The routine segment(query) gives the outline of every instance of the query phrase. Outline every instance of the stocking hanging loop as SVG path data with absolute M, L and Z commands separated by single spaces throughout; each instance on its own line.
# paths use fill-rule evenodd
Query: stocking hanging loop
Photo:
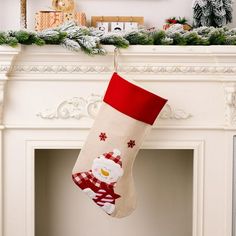
M 118 59 L 119 49 L 116 47 L 114 50 L 114 70 L 117 74 L 118 70 Z

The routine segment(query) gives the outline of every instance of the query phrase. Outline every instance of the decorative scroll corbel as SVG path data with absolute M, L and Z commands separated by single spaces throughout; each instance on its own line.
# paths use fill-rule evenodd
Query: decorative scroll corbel
M 2 124 L 3 118 L 3 109 L 4 99 L 5 81 L 6 83 L 8 76 L 8 74 L 11 70 L 13 58 L 20 52 L 21 48 L 22 47 L 13 48 L 6 46 L 0 46 L 0 87 L 0 125 Z
M 236 83 L 232 83 L 234 84 L 227 85 L 225 88 L 225 106 L 226 104 L 225 111 L 225 120 L 226 126 L 236 126 Z
M 164 108 L 161 112 L 159 116 L 160 119 L 167 120 L 186 120 L 191 118 L 192 116 L 193 115 L 187 112 L 182 109 L 179 109 L 171 107 L 169 104 L 166 104 Z
M 100 95 L 92 94 L 87 97 L 88 98 L 78 97 L 74 97 L 70 99 L 66 100 L 64 100 L 57 105 L 56 108 L 48 109 L 46 109 L 37 113 L 36 116 L 37 116 L 43 119 L 68 119 L 73 118 L 79 120 L 85 117 L 93 119 L 95 118 L 97 114 L 102 103 L 102 96 Z M 181 109 L 176 109 L 167 104 L 163 110 L 160 114 L 159 118 L 165 120 L 186 120 L 192 117 L 192 114 L 188 113 Z
M 56 108 L 50 109 L 46 109 L 43 111 L 37 113 L 36 115 L 41 118 L 44 119 L 66 119 L 73 118 L 79 120 L 84 117 L 90 118 L 94 119 L 97 114 L 99 109 L 102 102 L 102 98 L 100 95 L 92 94 L 87 97 L 88 98 L 78 97 L 74 97 L 70 99 L 62 101 Z

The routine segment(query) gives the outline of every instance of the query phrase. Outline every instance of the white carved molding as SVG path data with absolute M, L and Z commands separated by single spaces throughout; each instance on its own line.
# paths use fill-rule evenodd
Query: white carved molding
M 12 66 L 10 72 L 13 73 L 30 73 L 34 74 L 41 73 L 39 74 L 46 73 L 90 73 L 97 72 L 95 73 L 104 72 L 110 72 L 114 69 L 111 67 L 100 65 L 70 65 L 52 65 L 46 64 L 48 65 L 16 65 Z
M 93 119 L 96 115 L 97 114 L 99 109 L 102 102 L 102 97 L 99 95 L 92 94 L 86 98 L 78 97 L 74 97 L 70 99 L 62 101 L 55 109 L 47 109 L 36 114 L 39 117 L 43 119 L 65 119 L 74 118 L 79 120 L 84 117 L 92 118 Z
M 226 104 L 225 113 L 225 121 L 227 126 L 235 126 L 236 124 L 236 83 L 232 83 L 231 85 L 226 85 L 225 90 L 225 106 Z
M 148 46 L 134 45 L 126 49 L 119 49 L 119 72 L 126 73 L 141 74 L 188 75 L 232 75 L 236 73 L 236 67 L 234 63 L 228 64 L 228 58 L 231 58 L 236 52 L 235 46 L 188 46 L 184 47 L 174 46 Z M 22 74 L 51 74 L 56 73 L 81 74 L 102 73 L 113 72 L 113 63 L 114 46 L 108 45 L 104 45 L 104 47 L 107 51 L 107 56 L 89 57 L 81 52 L 73 53 L 57 45 L 47 45 L 43 47 L 29 46 L 23 46 L 20 55 L 10 69 L 8 63 L 0 63 L 0 71 L 9 71 L 10 73 L 19 75 Z M 6 47 L 0 47 L 1 54 L 3 52 L 9 51 L 10 49 Z M 70 57 L 69 63 L 66 58 Z M 48 58 L 45 62 L 44 58 Z M 138 58 L 142 58 L 142 60 L 138 60 Z
M 6 73 L 10 71 L 11 66 L 9 65 L 0 65 L 0 73 Z
M 36 116 L 37 116 L 43 119 L 67 119 L 74 118 L 78 120 L 85 117 L 93 119 L 95 118 L 98 112 L 102 102 L 102 96 L 100 95 L 92 94 L 86 98 L 80 97 L 74 97 L 70 99 L 60 102 L 58 106 L 56 108 L 48 109 L 48 108 L 44 110 L 37 113 Z M 185 120 L 191 118 L 192 116 L 191 114 L 181 109 L 176 109 L 172 107 L 168 104 L 166 104 L 159 116 L 160 119 L 165 120 Z
M 231 74 L 236 72 L 236 67 L 232 67 L 226 66 L 225 67 L 219 66 L 202 66 L 204 65 L 198 66 L 187 66 L 177 65 L 169 66 L 171 65 L 165 66 L 150 66 L 146 65 L 148 66 L 124 66 L 120 67 L 119 71 L 127 73 L 131 72 L 132 73 L 139 73 L 168 74 L 223 74 L 228 73 L 226 74 Z
M 187 112 L 182 109 L 176 109 L 172 107 L 168 104 L 167 103 L 161 112 L 159 116 L 160 119 L 167 120 L 186 120 L 192 117 L 192 114 L 191 114 Z
M 99 63 L 95 63 L 97 64 L 91 65 L 86 64 L 84 65 L 73 64 L 67 65 L 50 64 L 26 65 L 21 65 L 19 64 L 9 67 L 9 65 L 0 65 L 0 71 L 6 72 L 7 71 L 14 74 L 17 73 L 44 74 L 63 73 L 75 74 L 96 73 L 100 73 L 113 72 L 114 70 L 113 66 L 99 65 Z M 140 66 L 136 65 L 124 66 L 120 65 L 118 69 L 121 73 L 148 74 L 227 74 L 231 75 L 236 73 L 236 66 L 203 66 L 205 65 L 197 66 L 185 66 L 179 65 L 167 66 L 157 65 L 159 66 L 146 65 Z

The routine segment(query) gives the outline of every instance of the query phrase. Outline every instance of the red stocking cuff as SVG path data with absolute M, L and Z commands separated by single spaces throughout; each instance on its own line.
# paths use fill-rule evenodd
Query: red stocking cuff
M 119 111 L 135 119 L 146 123 L 152 125 L 165 104 L 167 100 L 129 82 L 121 77 L 116 73 L 114 73 L 111 79 L 105 95 L 103 101 Z

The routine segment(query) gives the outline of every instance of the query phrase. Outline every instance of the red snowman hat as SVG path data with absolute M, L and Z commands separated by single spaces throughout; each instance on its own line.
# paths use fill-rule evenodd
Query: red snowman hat
M 122 167 L 122 163 L 120 155 L 121 155 L 121 153 L 118 149 L 114 149 L 113 152 L 105 153 L 103 155 L 105 158 L 111 160 L 120 165 L 120 167 Z

